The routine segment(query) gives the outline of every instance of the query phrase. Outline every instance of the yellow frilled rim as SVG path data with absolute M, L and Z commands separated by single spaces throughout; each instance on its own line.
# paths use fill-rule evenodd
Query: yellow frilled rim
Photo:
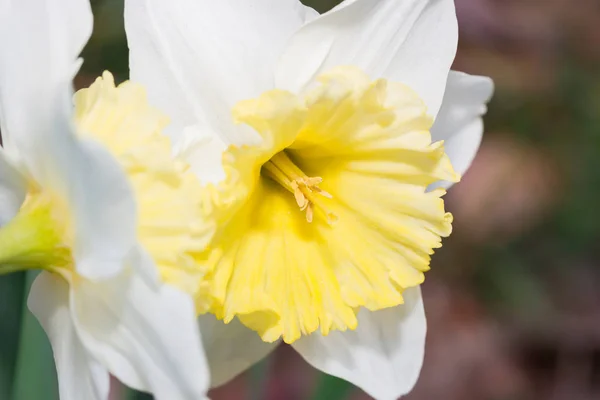
M 318 330 L 325 335 L 334 330 L 354 329 L 357 325 L 356 313 L 361 307 L 376 310 L 403 304 L 403 289 L 421 284 L 429 267 L 431 254 L 451 232 L 452 215 L 445 212 L 442 189 L 427 191 L 429 185 L 440 180 L 457 181 L 460 177 L 454 172 L 441 142 L 432 143 L 430 132 L 432 121 L 422 100 L 408 86 L 383 80 L 372 81 L 358 69 L 343 66 L 321 76 L 314 88 L 299 96 L 279 89 L 267 92 L 258 98 L 240 102 L 233 110 L 234 119 L 253 128 L 263 139 L 260 145 L 229 148 L 223 155 L 223 166 L 228 176 L 222 184 L 205 188 L 203 210 L 208 213 L 216 230 L 208 249 L 198 259 L 209 271 L 197 299 L 199 311 L 213 313 L 227 323 L 236 317 L 269 343 L 282 337 L 288 343 Z

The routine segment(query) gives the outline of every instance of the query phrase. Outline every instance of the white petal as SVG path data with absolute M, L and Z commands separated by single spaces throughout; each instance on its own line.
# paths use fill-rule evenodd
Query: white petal
M 107 400 L 109 392 L 109 374 L 102 366 L 89 355 L 81 343 L 73 325 L 69 308 L 69 285 L 59 277 L 43 271 L 33 283 L 28 300 L 28 307 L 37 318 L 49 337 L 52 346 L 58 374 L 60 396 L 61 400 Z
M 303 20 L 303 24 L 310 22 L 318 17 L 320 14 L 319 12 L 312 8 L 304 5 L 298 2 L 298 11 L 302 20 Z
M 278 87 L 295 91 L 301 90 L 319 74 L 335 66 L 352 65 L 362 68 L 373 78 L 384 78 L 405 83 L 419 93 L 428 106 L 429 114 L 436 115 L 441 103 L 448 73 L 456 52 L 458 32 L 453 0 L 347 0 L 331 11 L 307 24 L 292 38 L 283 54 L 277 69 L 276 82 Z
M 190 165 L 191 169 L 203 185 L 212 183 L 216 184 L 222 181 L 226 176 L 222 161 L 223 153 L 227 148 L 229 144 L 224 141 L 222 136 L 218 134 L 214 131 L 198 125 L 188 126 L 184 128 L 179 139 L 173 146 L 173 155 L 184 160 Z M 259 144 L 262 139 L 256 132 L 247 126 L 238 128 L 247 128 L 248 132 L 244 132 L 244 145 Z
M 211 372 L 211 387 L 219 386 L 226 383 L 264 358 L 275 349 L 279 342 L 273 343 L 267 343 L 262 341 L 257 333 L 247 328 L 236 319 L 227 324 L 216 319 L 213 315 L 208 314 L 199 316 L 199 322 L 203 342 Z
M 7 145 L 11 148 L 17 140 L 21 147 L 35 147 L 39 137 L 44 137 L 46 129 L 55 125 L 54 118 L 61 117 L 71 119 L 64 104 L 70 104 L 71 81 L 80 63 L 77 58 L 92 32 L 92 15 L 89 0 L 6 0 L 0 14 L 0 120 L 2 124 L 2 134 Z M 62 115 L 53 114 L 58 110 Z
M 302 6 L 298 0 L 183 0 L 172 2 L 161 0 L 126 0 L 125 5 L 125 20 L 130 53 L 130 75 L 132 80 L 140 82 L 148 88 L 150 101 L 172 117 L 172 124 L 166 132 L 177 141 L 184 127 L 199 124 L 225 136 L 230 143 L 238 142 L 240 133 L 232 127 L 231 109 L 234 104 L 243 99 L 255 97 L 264 91 L 273 88 L 273 72 L 275 61 L 288 38 L 303 24 L 305 19 L 314 17 L 314 11 Z
M 74 285 L 71 301 L 76 325 L 85 347 L 114 375 L 126 384 L 137 389 L 150 392 L 159 400 L 204 399 L 209 383 L 208 367 L 203 353 L 192 299 L 175 288 L 165 285 L 155 289 L 138 275 L 125 271 L 123 275 L 100 283 L 85 280 Z
M 130 188 L 123 172 L 109 154 L 95 145 L 77 141 L 72 120 L 72 78 L 80 63 L 77 59 L 78 54 L 90 35 L 92 26 L 90 6 L 88 0 L 12 0 L 6 14 L 1 16 L 0 31 L 0 105 L 3 126 L 27 169 L 39 185 L 62 196 L 74 214 L 76 237 L 74 254 L 78 271 L 88 277 L 102 277 L 111 276 L 118 272 L 135 242 L 135 209 Z
M 124 171 L 113 156 L 100 145 L 92 141 L 77 140 L 66 128 L 62 130 L 57 126 L 51 135 L 42 138 L 50 138 L 39 142 L 44 144 L 44 151 L 36 152 L 35 166 L 39 167 L 35 176 L 37 183 L 51 192 L 61 195 L 72 215 L 75 232 L 73 250 L 75 265 L 79 274 L 91 279 L 112 277 L 121 271 L 136 242 L 137 229 L 136 208 L 132 190 Z
M 100 145 L 90 141 L 80 141 L 72 143 L 65 135 L 63 142 L 57 141 L 48 146 L 48 155 L 53 156 L 53 160 L 62 160 L 59 171 L 63 182 L 69 182 L 64 192 L 74 213 L 76 228 L 76 240 L 74 250 L 74 255 L 78 272 L 89 278 L 112 277 L 123 268 L 125 260 L 136 244 L 137 228 L 136 207 L 133 192 L 125 173 L 112 155 Z M 48 160 L 49 164 L 54 161 Z
M 176 157 L 180 157 L 187 161 L 195 175 L 199 178 L 201 184 L 205 185 L 211 183 L 215 184 L 225 179 L 226 175 L 222 161 L 223 153 L 226 149 L 227 145 L 220 136 L 208 129 L 202 129 L 202 127 L 197 125 L 184 128 L 183 133 L 178 141 L 173 147 L 173 152 Z
M 23 175 L 18 171 L 6 157 L 4 150 L 0 149 L 0 226 L 4 225 L 17 214 L 25 198 L 27 190 L 27 182 Z
M 292 345 L 310 364 L 328 374 L 345 379 L 359 387 L 377 400 L 392 400 L 408 393 L 416 383 L 423 361 L 426 331 L 426 321 L 419 287 L 408 289 L 404 292 L 405 304 L 392 308 L 374 312 L 363 309 L 359 312 L 357 329 L 355 331 L 335 332 L 326 337 L 316 334 L 301 338 Z
M 490 100 L 494 89 L 493 81 L 487 77 L 469 75 L 461 72 L 451 71 L 449 75 L 442 106 L 431 131 L 433 141 L 445 140 L 445 149 L 455 170 L 461 175 L 465 173 L 471 164 L 479 147 L 484 129 L 482 117 L 487 111 L 486 103 Z M 448 182 L 444 182 L 438 186 L 448 187 L 452 184 Z

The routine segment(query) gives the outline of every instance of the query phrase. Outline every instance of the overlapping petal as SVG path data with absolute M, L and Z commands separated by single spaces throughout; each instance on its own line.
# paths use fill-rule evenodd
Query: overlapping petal
M 88 351 L 122 381 L 131 387 L 151 392 L 159 399 L 203 399 L 208 388 L 209 382 L 207 367 L 200 343 L 200 338 L 195 318 L 195 309 L 192 299 L 178 289 L 165 285 L 156 288 L 138 275 L 134 269 L 103 282 L 82 281 L 73 283 L 70 301 L 73 320 L 82 341 Z
M 456 52 L 458 32 L 453 0 L 347 0 L 332 10 L 302 27 L 291 39 L 283 53 L 276 71 L 276 86 L 296 92 L 305 87 L 323 72 L 340 65 L 351 65 L 359 67 L 373 77 L 380 77 L 406 84 L 418 93 L 428 106 L 428 114 L 435 117 L 441 104 L 448 73 Z
M 68 182 L 67 192 L 70 205 L 73 209 L 78 239 L 73 250 L 77 271 L 88 278 L 101 278 L 113 276 L 121 271 L 125 259 L 135 246 L 137 225 L 136 208 L 132 189 L 123 170 L 109 152 L 95 142 L 79 140 L 75 145 L 72 152 L 65 151 L 67 146 L 60 148 L 60 152 L 50 153 L 55 159 L 69 160 L 64 167 L 63 182 Z
M 59 380 L 59 391 L 61 400 L 106 400 L 109 392 L 109 375 L 107 370 L 91 357 L 88 351 L 82 344 L 71 317 L 71 312 L 69 308 L 69 285 L 62 278 L 43 271 L 33 283 L 28 300 L 28 307 L 37 318 L 47 334 L 52 346 Z
M 479 147 L 484 130 L 482 117 L 487 111 L 486 103 L 490 100 L 494 89 L 493 81 L 487 77 L 469 75 L 461 72 L 451 71 L 448 78 L 442 106 L 431 131 L 434 140 L 444 140 L 445 148 L 455 170 L 460 174 L 464 174 L 470 165 Z M 437 185 L 447 187 L 451 186 L 450 182 L 445 181 Z
M 116 156 L 98 142 L 78 133 L 74 123 L 71 81 L 80 64 L 75 60 L 91 31 L 91 16 L 88 0 L 12 0 L 2 5 L 0 19 L 0 53 L 4 55 L 0 63 L 0 107 L 3 126 L 11 147 L 19 157 L 17 166 L 28 179 L 28 193 L 43 198 L 50 217 L 40 223 L 59 227 L 58 244 L 68 260 L 58 271 L 52 263 L 41 265 L 57 275 L 42 274 L 32 289 L 30 306 L 50 336 L 59 372 L 61 392 L 68 399 L 106 399 L 108 392 L 108 370 L 126 383 L 141 389 L 151 391 L 160 399 L 199 399 L 204 397 L 208 386 L 208 376 L 195 317 L 194 303 L 187 294 L 167 285 L 158 286 L 155 262 L 137 247 L 138 228 L 134 195 L 130 182 Z M 13 204 L 22 198 L 14 175 L 8 170 L 3 173 L 2 186 L 12 190 Z M 137 124 L 149 124 L 148 129 L 154 132 L 155 120 L 142 118 Z M 103 128 L 110 130 L 111 121 L 105 119 Z M 40 66 L 46 67 L 46 75 L 39 73 Z M 155 160 L 149 160 L 149 167 L 157 165 Z M 131 130 L 133 121 L 124 119 Z M 159 230 L 165 225 L 149 227 Z
M 214 385 L 221 384 L 264 356 L 273 346 L 263 343 L 241 348 L 237 345 L 250 334 L 235 318 L 260 333 L 264 340 L 277 342 L 279 337 L 291 343 L 302 334 L 314 333 L 295 342 L 294 347 L 315 367 L 353 382 L 378 399 L 392 399 L 407 393 L 417 380 L 423 358 L 426 324 L 419 288 L 433 248 L 440 247 L 440 237 L 449 235 L 451 216 L 443 211 L 442 189 L 426 191 L 438 180 L 453 181 L 459 179 L 447 159 L 460 174 L 466 170 L 479 144 L 482 129 L 480 119 L 491 91 L 490 81 L 449 72 L 456 50 L 458 32 L 453 0 L 347 0 L 321 17 L 291 1 L 181 1 L 173 5 L 152 1 L 127 0 L 126 22 L 131 54 L 131 75 L 148 86 L 152 100 L 174 117 L 169 134 L 178 140 L 178 152 L 189 160 L 201 180 L 214 190 L 222 180 L 227 188 L 209 193 L 224 205 L 234 205 L 228 216 L 215 218 L 227 243 L 217 241 L 204 256 L 214 269 L 209 278 L 214 313 L 229 323 L 225 326 L 211 316 L 201 317 L 201 327 L 211 335 L 206 338 Z M 374 109 L 371 102 L 359 112 L 343 101 L 341 86 L 331 85 L 328 100 L 318 104 L 318 95 L 307 101 L 314 111 L 293 144 L 282 122 L 295 123 L 297 115 L 291 111 L 286 119 L 278 119 L 278 112 L 291 104 L 278 88 L 305 95 L 315 85 L 317 77 L 341 65 L 356 65 L 373 78 L 386 78 L 394 88 L 385 100 L 395 111 Z M 307 175 L 323 177 L 322 188 L 334 196 L 322 201 L 339 220 L 334 227 L 317 217 L 309 226 L 291 194 L 260 174 L 260 168 L 274 153 L 291 143 L 287 153 Z M 270 89 L 277 89 L 235 108 L 235 116 L 261 134 L 263 143 L 246 127 L 231 128 L 231 110 L 238 100 L 253 98 Z M 381 99 L 386 82 L 378 82 L 368 100 Z M 391 135 L 393 120 L 405 122 Z M 231 175 L 244 183 L 233 189 Z M 227 149 L 228 144 L 252 146 Z M 285 146 L 274 145 L 277 140 L 286 141 Z M 302 10 L 289 19 L 291 10 Z M 342 101 L 331 101 L 337 92 Z M 437 115 L 431 135 L 427 132 Z M 223 162 L 215 153 L 225 153 Z
M 40 137 L 46 137 L 59 120 L 68 121 L 71 86 L 71 81 L 81 63 L 76 60 L 92 31 L 92 15 L 89 1 L 75 0 L 58 1 L 54 0 L 4 0 L 0 16 L 0 52 L 11 55 L 0 59 L 0 112 L 3 140 L 10 148 L 17 140 L 21 147 L 27 148 L 31 158 L 35 158 L 32 151 L 43 153 L 44 143 L 38 143 Z M 31 118 L 33 111 L 38 115 L 36 119 Z M 40 73 L 40 66 L 44 67 L 44 73 Z
M 85 0 L 69 0 L 68 4 L 60 0 L 10 0 L 0 23 L 0 53 L 10 55 L 0 60 L 0 106 L 3 123 L 3 134 L 17 151 L 27 171 L 38 184 L 59 196 L 72 210 L 77 233 L 74 254 L 80 272 L 90 277 L 111 276 L 118 272 L 124 259 L 135 244 L 135 208 L 130 188 L 120 167 L 106 152 L 93 145 L 77 141 L 72 120 L 72 79 L 79 65 L 76 60 L 92 29 L 90 3 Z M 44 66 L 46 74 L 41 74 L 38 69 L 40 65 Z
M 26 180 L 20 172 L 12 164 L 7 158 L 4 150 L 0 149 L 0 227 L 14 217 L 17 213 L 26 196 L 27 188 L 27 184 Z
M 221 321 L 217 320 L 213 315 L 207 314 L 199 317 L 199 325 L 202 332 L 202 340 L 210 368 L 211 382 L 211 387 L 219 386 L 229 381 L 274 351 L 278 343 L 267 343 L 262 341 L 259 336 L 236 320 L 226 325 Z
M 243 99 L 253 97 L 273 87 L 273 72 L 275 63 L 288 38 L 308 19 L 314 17 L 314 11 L 305 7 L 297 0 L 181 0 L 173 2 L 158 0 L 127 0 L 125 6 L 125 20 L 130 53 L 131 79 L 148 87 L 151 101 L 170 115 L 173 122 L 167 132 L 176 142 L 186 126 L 200 125 L 202 129 L 210 128 L 231 142 L 239 140 L 241 135 L 231 124 L 230 111 L 234 104 Z
M 358 315 L 359 323 L 356 330 L 344 332 L 333 332 L 327 337 L 317 334 L 301 338 L 292 345 L 310 364 L 328 374 L 342 378 L 356 385 L 378 400 L 394 400 L 408 393 L 416 383 L 423 361 L 426 333 L 426 322 L 420 288 L 407 289 L 404 293 L 404 305 L 374 312 L 363 310 Z

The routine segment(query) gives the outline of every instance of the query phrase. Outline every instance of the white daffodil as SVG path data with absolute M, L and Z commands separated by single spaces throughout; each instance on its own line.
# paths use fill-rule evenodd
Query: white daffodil
M 166 268 L 190 264 L 201 240 L 195 198 L 201 187 L 184 163 L 172 159 L 169 140 L 159 132 L 166 123 L 164 116 L 148 105 L 143 88 L 130 82 L 117 87 L 108 72 L 88 89 L 77 92 L 73 106 L 71 81 L 80 64 L 76 59 L 92 30 L 92 16 L 88 0 L 1 0 L 0 7 L 0 120 L 4 146 L 0 151 L 0 274 L 27 269 L 43 269 L 31 288 L 28 305 L 47 333 L 52 345 L 58 373 L 60 395 L 63 400 L 107 400 L 109 390 L 109 371 L 131 387 L 154 393 L 157 399 L 199 399 L 205 397 L 209 380 L 205 357 L 201 347 L 193 300 L 179 289 L 159 283 L 156 265 Z
M 450 233 L 452 216 L 444 210 L 443 188 L 458 180 L 476 154 L 483 128 L 481 117 L 494 87 L 489 79 L 450 71 L 457 45 L 457 24 L 453 0 L 347 0 L 323 16 L 293 0 L 126 0 L 125 18 L 130 51 L 131 78 L 146 85 L 152 103 L 168 113 L 173 120 L 166 131 L 204 184 L 204 217 L 215 233 L 199 264 L 210 271 L 195 288 L 200 324 L 212 374 L 212 386 L 222 384 L 268 354 L 280 340 L 290 344 L 314 367 L 354 383 L 377 399 L 394 399 L 412 390 L 423 362 L 426 321 L 419 287 L 433 252 Z M 163 278 L 180 286 L 193 279 L 163 269 Z

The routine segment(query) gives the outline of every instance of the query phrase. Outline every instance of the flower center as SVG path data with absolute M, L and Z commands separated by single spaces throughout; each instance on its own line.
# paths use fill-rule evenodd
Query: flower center
M 281 185 L 287 190 L 293 194 L 296 202 L 301 211 L 306 211 L 306 219 L 310 224 L 313 220 L 315 209 L 324 217 L 329 224 L 335 223 L 338 219 L 337 215 L 326 208 L 320 198 L 320 196 L 331 199 L 333 196 L 319 187 L 323 180 L 321 177 L 308 177 L 290 158 L 285 151 L 281 151 L 274 156 L 266 163 L 262 166 L 262 173 Z
M 458 181 L 441 142 L 433 143 L 429 132 L 432 122 L 425 105 L 415 92 L 402 84 L 383 80 L 373 81 L 361 71 L 351 67 L 339 67 L 321 76 L 312 88 L 298 95 L 278 89 L 266 92 L 257 98 L 241 101 L 232 110 L 234 121 L 252 127 L 263 139 L 254 144 L 231 144 L 222 155 L 221 164 L 226 178 L 217 185 L 208 185 L 205 193 L 207 218 L 217 228 L 207 251 L 200 256 L 200 264 L 210 266 L 196 301 L 198 312 L 210 312 L 227 323 L 236 318 L 270 343 L 281 338 L 289 344 L 320 329 L 321 334 L 357 328 L 357 312 L 362 308 L 373 311 L 400 305 L 404 302 L 403 290 L 422 284 L 434 249 L 441 247 L 441 238 L 450 235 L 452 216 L 444 210 L 443 189 L 427 190 L 437 180 Z

